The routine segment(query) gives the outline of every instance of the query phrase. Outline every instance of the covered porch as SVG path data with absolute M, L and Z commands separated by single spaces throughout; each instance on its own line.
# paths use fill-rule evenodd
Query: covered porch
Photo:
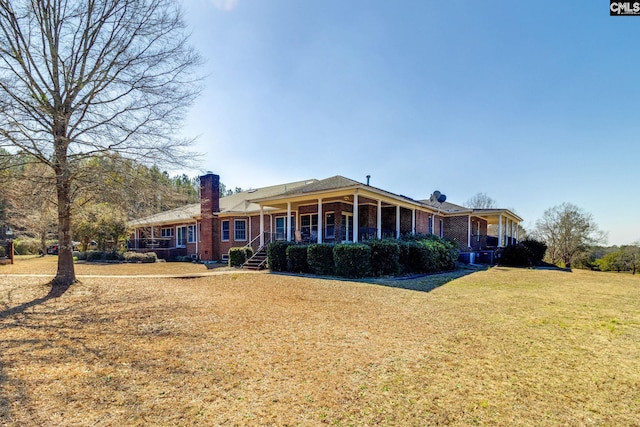
M 371 239 L 396 238 L 409 233 L 433 233 L 435 209 L 415 200 L 385 192 L 373 187 L 343 178 L 332 183 L 319 183 L 329 187 L 333 184 L 336 188 L 310 188 L 298 189 L 277 197 L 254 200 L 259 206 L 260 247 L 265 244 L 266 220 L 273 221 L 268 228 L 274 232 L 270 235 L 277 240 L 297 241 L 303 243 L 358 242 Z

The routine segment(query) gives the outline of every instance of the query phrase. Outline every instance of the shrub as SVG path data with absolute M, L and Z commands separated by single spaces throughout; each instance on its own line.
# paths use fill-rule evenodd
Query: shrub
M 371 273 L 376 276 L 397 274 L 400 270 L 400 265 L 399 261 L 400 257 L 400 247 L 397 241 L 393 240 L 372 240 L 367 242 L 371 249 Z
M 247 246 L 239 247 L 230 248 L 228 255 L 229 255 L 228 262 L 229 262 L 229 266 L 234 267 L 242 266 L 253 254 L 252 248 Z
M 525 246 L 531 251 L 532 255 L 531 264 L 535 266 L 540 265 L 543 260 L 547 250 L 547 245 L 543 242 L 532 239 L 522 240 L 521 244 Z
M 533 240 L 526 240 L 515 245 L 511 245 L 504 248 L 501 253 L 500 262 L 501 265 L 518 267 L 529 267 L 538 265 L 541 263 L 547 248 L 544 243 Z
M 275 241 L 268 244 L 267 249 L 267 263 L 269 267 L 272 271 L 287 271 L 287 258 L 286 251 L 287 247 L 294 244 L 294 243 L 287 241 Z
M 401 264 L 404 266 L 404 272 L 423 273 L 448 270 L 455 268 L 459 253 L 458 245 L 455 242 L 432 235 L 423 235 L 418 238 L 414 236 L 405 240 L 407 255 L 407 260 Z M 404 250 L 401 245 L 401 252 Z
M 87 251 L 87 256 L 86 260 L 89 262 L 94 262 L 106 260 L 106 256 L 105 252 L 99 251 L 89 251 L 88 253 Z
M 87 254 L 89 254 L 85 251 L 80 251 L 82 252 L 78 252 L 77 256 L 77 260 L 87 260 Z
M 18 239 L 14 240 L 14 249 L 17 254 L 22 255 L 29 255 L 36 254 L 40 253 L 41 249 L 41 241 L 38 239 L 34 239 L 30 238 L 28 239 Z
M 344 243 L 335 245 L 333 249 L 333 254 L 335 266 L 336 274 L 340 276 L 353 278 L 360 277 L 365 277 L 371 275 L 371 247 L 365 244 L 359 243 Z
M 0 258 L 3 258 L 7 256 L 7 252 L 4 246 L 0 246 Z
M 399 250 L 399 273 L 407 273 L 411 272 L 410 259 L 410 247 L 411 243 L 406 241 L 401 240 L 397 242 Z
M 310 273 L 319 275 L 329 275 L 334 274 L 335 270 L 333 251 L 333 245 L 325 243 L 315 243 L 317 244 L 312 244 L 307 247 L 307 261 Z
M 124 252 L 123 257 L 124 261 L 130 263 L 155 263 L 157 260 L 157 254 L 154 252 L 141 253 L 135 252 Z
M 286 248 L 287 265 L 288 271 L 296 273 L 305 273 L 309 272 L 309 268 L 307 260 L 307 245 L 291 245 Z

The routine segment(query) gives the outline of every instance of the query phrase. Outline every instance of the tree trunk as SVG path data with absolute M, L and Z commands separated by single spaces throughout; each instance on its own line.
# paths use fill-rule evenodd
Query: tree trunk
M 58 267 L 56 275 L 52 282 L 53 286 L 67 287 L 76 281 L 73 257 L 73 245 L 71 233 L 71 207 L 72 203 L 71 184 L 71 172 L 67 157 L 68 141 L 66 137 L 66 122 L 60 121 L 55 125 L 56 135 L 54 144 L 55 148 L 55 164 L 58 218 L 58 239 L 59 243 L 58 252 Z
M 76 281 L 73 257 L 73 246 L 71 232 L 71 207 L 69 183 L 65 180 L 58 177 L 57 181 L 58 219 L 58 239 L 59 243 L 58 252 L 58 269 L 52 284 L 60 286 L 68 286 Z

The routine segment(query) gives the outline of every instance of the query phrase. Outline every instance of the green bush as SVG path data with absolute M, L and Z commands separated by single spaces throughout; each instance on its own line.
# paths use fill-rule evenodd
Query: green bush
M 310 273 L 320 275 L 331 275 L 335 273 L 335 269 L 333 253 L 333 245 L 325 243 L 316 243 L 308 246 L 307 249 L 307 261 Z
M 530 267 L 538 265 L 541 263 L 547 248 L 544 243 L 533 240 L 526 240 L 514 245 L 510 245 L 501 250 L 500 261 L 500 265 L 519 267 Z
M 285 241 L 275 241 L 268 244 L 267 249 L 267 263 L 269 268 L 273 271 L 287 271 L 287 257 L 286 253 L 287 247 L 293 245 L 293 242 Z
M 17 254 L 22 255 L 28 255 L 39 254 L 41 250 L 41 241 L 38 239 L 27 238 L 29 239 L 18 239 L 14 240 L 14 249 Z
M 343 243 L 335 245 L 333 251 L 336 274 L 340 276 L 352 278 L 371 276 L 371 247 L 365 244 L 359 243 Z
M 88 252 L 84 251 L 79 251 L 77 255 L 77 260 L 87 260 Z
M 420 236 L 411 236 L 403 239 L 407 249 L 400 246 L 402 256 L 407 256 L 406 260 L 401 259 L 401 265 L 404 273 L 425 273 L 448 270 L 455 268 L 459 253 L 458 245 L 455 242 L 432 235 L 422 235 Z
M 397 274 L 400 270 L 400 246 L 396 240 L 372 240 L 365 243 L 371 247 L 371 271 L 373 275 L 377 276 Z
M 410 259 L 410 247 L 412 243 L 402 240 L 397 241 L 399 250 L 399 273 L 403 274 L 411 272 Z
M 296 273 L 309 273 L 309 268 L 307 260 L 307 245 L 291 245 L 286 248 L 287 265 L 288 271 Z
M 5 248 L 5 246 L 0 246 L 0 258 L 3 258 L 7 256 L 7 252 Z
M 89 262 L 93 262 L 102 261 L 106 260 L 106 256 L 105 252 L 99 251 L 88 251 L 87 254 L 86 260 Z
M 238 267 L 243 265 L 253 254 L 253 248 L 246 246 L 238 247 L 230 248 L 228 255 L 229 255 L 228 260 L 229 266 L 234 267 Z

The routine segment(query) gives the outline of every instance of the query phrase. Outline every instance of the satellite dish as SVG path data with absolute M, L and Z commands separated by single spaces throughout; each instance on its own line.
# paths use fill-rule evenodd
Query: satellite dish
M 439 203 L 442 203 L 446 201 L 446 195 L 442 194 L 440 194 L 440 195 L 437 199 Z
M 441 194 L 441 192 L 436 190 L 436 191 L 433 192 L 433 196 L 435 200 L 438 200 L 440 198 Z

